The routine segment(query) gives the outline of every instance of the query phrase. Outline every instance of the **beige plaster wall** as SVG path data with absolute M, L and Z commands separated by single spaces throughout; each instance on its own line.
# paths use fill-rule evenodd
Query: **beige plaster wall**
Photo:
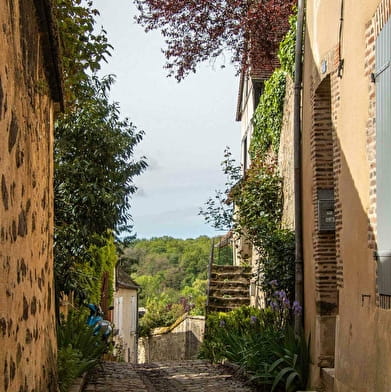
M 49 97 L 48 80 L 45 71 L 44 49 L 33 1 L 22 1 L 0 0 L 0 173 L 1 189 L 0 214 L 0 391 L 41 392 L 56 391 L 56 349 L 53 280 L 53 137 L 53 103 Z
M 303 197 L 305 284 L 305 325 L 307 333 L 311 333 L 312 375 L 313 384 L 319 384 L 319 368 L 316 360 L 319 348 L 317 344 L 322 338 L 316 321 L 317 315 L 315 303 L 316 295 L 313 238 L 314 230 L 314 215 L 312 203 L 312 172 L 310 151 L 312 119 L 311 104 L 314 91 L 324 77 L 330 74 L 335 82 L 332 86 L 332 94 L 337 93 L 338 97 L 332 105 L 332 119 L 335 132 L 334 148 L 340 152 L 340 172 L 336 178 L 339 196 L 339 204 L 341 225 L 338 229 L 338 249 L 341 265 L 339 280 L 339 308 L 336 327 L 335 362 L 335 391 L 364 392 L 386 392 L 391 384 L 391 364 L 390 335 L 391 311 L 379 309 L 376 303 L 376 271 L 370 239 L 376 229 L 370 223 L 368 212 L 371 206 L 370 195 L 370 167 L 367 144 L 367 125 L 369 121 L 370 91 L 371 82 L 366 70 L 368 58 L 366 43 L 366 29 L 381 1 L 375 0 L 365 1 L 345 0 L 344 5 L 344 19 L 342 28 L 341 53 L 344 63 L 342 78 L 336 77 L 338 62 L 338 33 L 340 26 L 340 2 L 332 2 L 325 0 L 307 1 L 307 27 L 305 37 L 304 81 L 303 98 Z M 322 63 L 328 66 L 322 70 Z
M 293 143 L 293 103 L 294 93 L 293 82 L 291 78 L 287 75 L 286 89 L 286 93 L 284 101 L 283 119 L 280 140 L 280 144 L 278 156 L 278 160 L 279 172 L 283 179 L 283 212 L 282 221 L 285 228 L 294 229 L 294 173 L 293 156 L 294 152 Z
M 137 361 L 137 316 L 137 290 L 119 288 L 114 294 L 114 320 L 115 328 L 120 330 L 118 336 L 115 338 L 117 342 L 121 344 L 122 359 L 128 362 L 136 363 Z M 122 302 L 121 309 L 119 307 L 120 300 Z

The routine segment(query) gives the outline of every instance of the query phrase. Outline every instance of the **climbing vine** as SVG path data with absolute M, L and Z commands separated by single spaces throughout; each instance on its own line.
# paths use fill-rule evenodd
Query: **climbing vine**
M 277 153 L 279 146 L 283 114 L 283 106 L 285 94 L 286 78 L 286 73 L 282 70 L 278 68 L 265 83 L 264 88 L 264 92 L 261 97 L 260 102 L 254 114 L 253 121 L 254 130 L 250 146 L 250 154 L 252 159 L 255 159 L 259 156 L 262 160 L 271 149 L 275 153 Z
M 283 110 L 286 86 L 286 80 L 287 76 L 293 77 L 294 69 L 295 47 L 296 23 L 297 18 L 295 13 L 289 19 L 290 28 L 279 46 L 278 56 L 281 67 L 275 70 L 271 76 L 264 84 L 264 90 L 252 121 L 254 129 L 250 147 L 251 158 L 256 159 L 259 155 L 262 160 L 271 151 L 277 154 L 279 147 L 283 115 Z
M 290 27 L 287 33 L 284 37 L 279 46 L 279 50 L 277 55 L 280 62 L 281 68 L 293 78 L 294 74 L 295 60 L 295 51 L 296 35 L 297 13 L 297 9 L 289 18 L 289 25 Z

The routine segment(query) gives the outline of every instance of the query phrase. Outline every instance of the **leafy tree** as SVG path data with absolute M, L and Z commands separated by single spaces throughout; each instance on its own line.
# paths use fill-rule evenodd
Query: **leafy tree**
M 75 285 L 84 286 L 81 281 L 70 275 L 73 266 L 90 261 L 89 249 L 91 245 L 99 245 L 98 237 L 107 237 L 107 230 L 118 232 L 129 229 L 130 213 L 130 198 L 136 189 L 133 183 L 133 178 L 141 173 L 146 167 L 145 159 L 134 160 L 133 156 L 135 147 L 140 141 L 143 135 L 128 119 L 120 120 L 118 103 L 109 103 L 108 93 L 114 78 L 108 77 L 101 81 L 96 77 L 92 77 L 80 83 L 79 100 L 84 103 L 68 111 L 59 117 L 56 126 L 55 151 L 55 262 L 57 277 L 57 287 L 61 291 L 75 290 Z
M 105 29 L 101 28 L 99 32 L 96 32 L 96 24 L 95 17 L 99 15 L 99 11 L 93 7 L 93 2 L 90 0 L 86 1 L 80 0 L 56 0 L 56 9 L 57 23 L 59 27 L 59 35 L 61 46 L 61 55 L 66 102 L 68 106 L 80 102 L 80 94 L 84 94 L 79 90 L 84 88 L 81 85 L 89 79 L 90 75 L 100 70 L 102 61 L 107 61 L 107 57 L 111 55 L 112 46 L 108 42 Z
M 232 154 L 228 146 L 224 151 L 224 159 L 221 163 L 221 165 L 223 172 L 226 177 L 225 187 L 224 191 L 220 190 L 215 190 L 215 195 L 207 200 L 204 208 L 200 208 L 199 215 L 202 215 L 207 223 L 217 230 L 228 231 L 232 229 L 233 225 L 233 217 L 234 207 L 230 199 L 230 194 L 234 186 L 238 183 L 241 178 L 241 169 L 232 157 Z
M 294 235 L 292 231 L 282 227 L 282 179 L 279 175 L 277 165 L 272 162 L 266 163 L 257 157 L 252 163 L 246 174 L 246 178 L 233 193 L 232 197 L 238 208 L 238 212 L 235 216 L 235 231 L 246 237 L 255 247 L 259 256 L 259 262 L 262 279 L 261 286 L 269 299 L 277 289 L 285 291 L 291 300 L 294 295 Z M 274 281 L 274 285 L 269 284 Z
M 160 29 L 167 46 L 163 51 L 167 60 L 166 67 L 170 76 L 175 76 L 178 82 L 191 72 L 195 72 L 197 64 L 208 59 L 214 59 L 226 52 L 230 52 L 232 62 L 245 67 L 250 64 L 269 69 L 273 69 L 274 59 L 280 40 L 288 28 L 288 16 L 292 11 L 295 0 L 266 0 L 258 1 L 236 0 L 200 0 L 196 1 L 180 0 L 133 0 L 139 11 L 139 15 L 136 19 L 139 24 L 145 27 L 146 31 Z
M 127 252 L 131 251 L 133 255 L 137 255 L 134 267 L 134 276 L 140 276 L 147 275 L 156 276 L 161 273 L 164 277 L 160 289 L 161 291 L 167 288 L 172 288 L 179 290 L 186 286 L 192 286 L 196 279 L 205 279 L 209 258 L 211 242 L 210 238 L 206 236 L 202 236 L 195 239 L 177 239 L 170 237 L 165 237 L 153 238 L 149 240 L 135 240 L 131 248 L 124 251 Z

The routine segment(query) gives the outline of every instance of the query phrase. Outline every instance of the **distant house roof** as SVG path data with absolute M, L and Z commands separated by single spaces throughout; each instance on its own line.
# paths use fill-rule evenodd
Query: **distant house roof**
M 116 289 L 121 288 L 139 290 L 140 286 L 134 282 L 126 272 L 121 269 L 122 268 L 117 267 L 116 270 Z

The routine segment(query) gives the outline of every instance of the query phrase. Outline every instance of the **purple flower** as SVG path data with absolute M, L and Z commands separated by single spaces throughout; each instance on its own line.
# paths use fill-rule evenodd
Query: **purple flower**
M 255 316 L 251 316 L 250 319 L 250 324 L 254 325 L 256 323 L 257 319 L 257 317 Z
M 226 324 L 224 320 L 220 320 L 220 324 L 219 322 L 220 327 L 224 327 Z
M 301 315 L 302 311 L 302 307 L 298 301 L 294 301 L 292 307 L 292 308 L 294 315 Z
M 286 308 L 290 308 L 290 300 L 286 297 L 282 299 L 283 304 Z
M 279 307 L 277 302 L 275 301 L 271 301 L 270 304 L 271 308 L 274 309 L 278 309 Z
M 284 301 L 287 297 L 285 291 L 283 290 L 279 290 L 281 291 L 276 291 L 276 293 L 280 300 Z

